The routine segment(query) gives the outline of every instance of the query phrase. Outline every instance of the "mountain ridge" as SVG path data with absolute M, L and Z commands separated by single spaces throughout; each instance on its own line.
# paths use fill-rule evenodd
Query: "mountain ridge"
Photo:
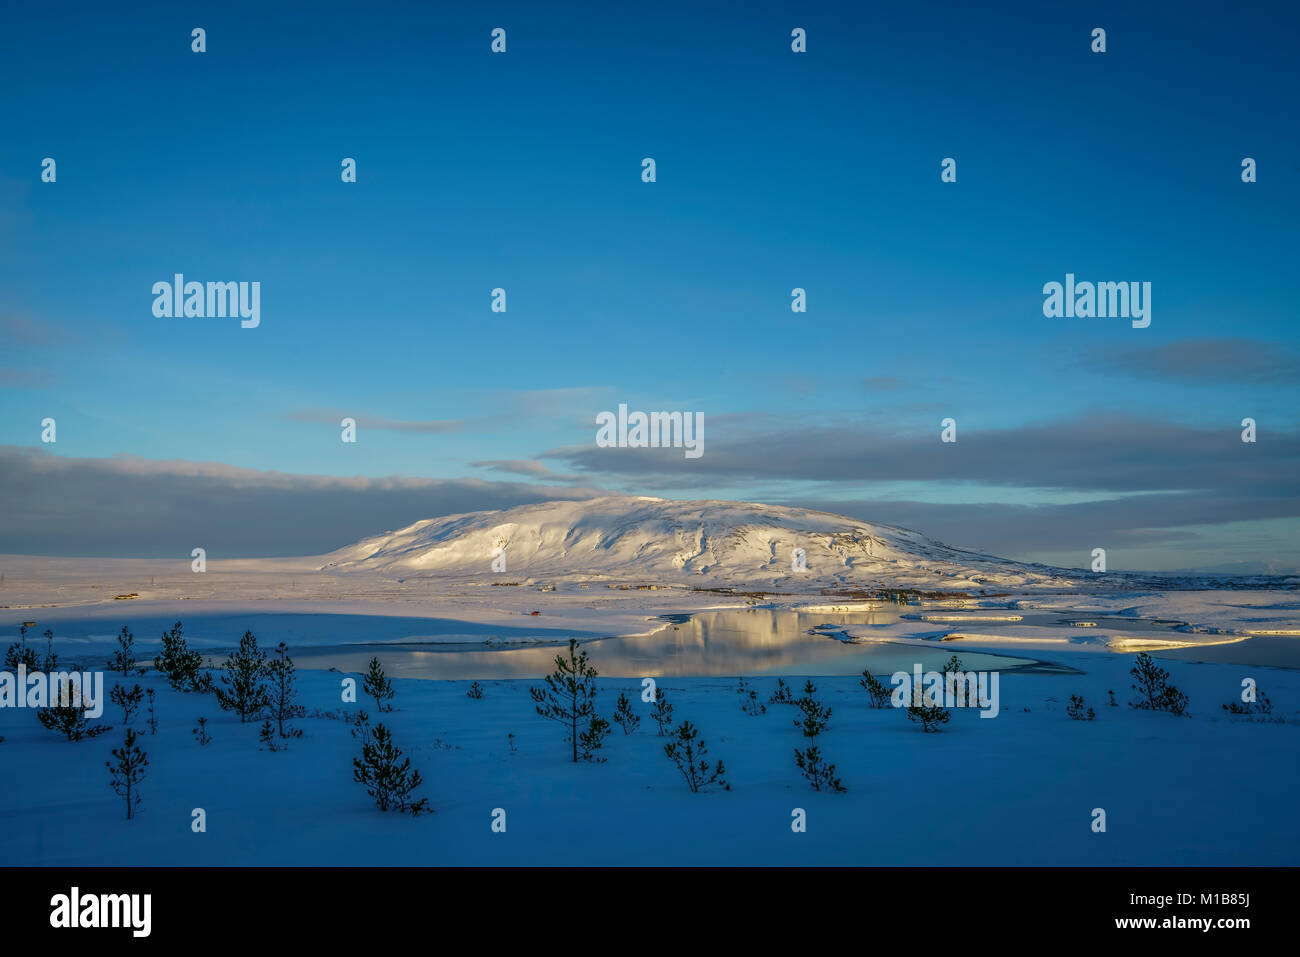
M 961 589 L 1077 587 L 1078 572 L 1016 562 L 938 542 L 912 530 L 809 509 L 717 500 L 673 500 L 644 496 L 610 496 L 586 500 L 567 500 L 424 519 L 326 554 L 320 570 L 416 575 L 421 573 L 474 576 L 495 575 L 597 580 L 638 578 L 687 583 L 747 584 L 787 588 L 830 587 L 939 587 Z

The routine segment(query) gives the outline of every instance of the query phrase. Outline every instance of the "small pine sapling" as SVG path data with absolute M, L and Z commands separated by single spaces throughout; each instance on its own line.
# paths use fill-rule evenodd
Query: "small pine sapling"
M 672 740 L 664 746 L 665 755 L 673 761 L 683 775 L 692 793 L 706 791 L 711 787 L 716 786 L 729 791 L 730 787 L 724 778 L 725 768 L 721 759 L 711 768 L 707 758 L 707 749 L 703 740 L 698 738 L 698 731 L 690 721 L 684 721 L 671 732 Z
M 182 632 L 182 623 L 177 620 L 172 629 L 162 634 L 162 651 L 154 660 L 154 667 L 167 678 L 172 688 L 185 692 L 204 692 L 212 689 L 211 676 L 201 671 L 203 657 L 199 652 L 190 650 Z
M 37 711 L 37 718 L 44 727 L 62 734 L 70 741 L 79 741 L 85 738 L 93 738 L 110 730 L 106 725 L 89 725 L 87 718 L 87 701 L 77 677 L 64 678 L 55 694 L 55 699 Z
M 584 745 L 584 738 L 598 747 L 604 735 L 591 733 L 599 728 L 590 720 L 595 714 L 596 670 L 588 664 L 588 658 L 585 652 L 578 653 L 576 639 L 569 639 L 568 657 L 557 655 L 555 659 L 555 671 L 544 679 L 546 683 L 544 687 L 531 687 L 530 692 L 538 714 L 543 717 L 560 723 L 565 729 L 565 741 L 571 745 L 573 763 L 579 761 L 581 747 L 584 759 L 591 760 L 591 749 Z M 589 719 L 587 732 L 579 732 L 580 721 Z
M 792 705 L 795 703 L 791 690 L 782 679 L 778 678 L 777 688 L 771 696 L 768 703 L 771 704 L 783 704 Z
M 805 737 L 814 738 L 824 731 L 832 714 L 832 709 L 827 706 L 823 706 L 813 697 L 816 693 L 816 687 L 810 680 L 806 680 L 803 696 L 794 702 L 802 714 L 802 717 L 794 721 L 795 727 L 801 730 Z
M 16 670 L 21 665 L 25 666 L 28 671 L 38 671 L 38 664 L 35 649 L 28 646 L 26 642 L 26 636 L 29 626 L 36 623 L 23 622 L 20 626 L 20 641 L 9 646 L 5 653 L 4 666 L 8 669 Z
M 673 724 L 672 713 L 673 709 L 668 700 L 666 693 L 662 688 L 656 687 L 654 693 L 654 698 L 651 711 L 651 715 L 657 726 L 657 735 L 662 736 L 671 729 Z
M 862 678 L 859 683 L 867 692 L 870 698 L 871 707 L 878 709 L 888 706 L 891 701 L 891 691 L 868 670 L 864 670 Z
M 1108 695 L 1107 706 L 1116 707 L 1118 706 L 1114 691 L 1108 689 L 1107 694 Z
M 259 747 L 263 747 L 272 752 L 277 752 L 282 748 L 275 727 L 270 719 L 266 719 L 263 723 L 259 730 Z
M 751 715 L 757 715 L 765 713 L 766 707 L 757 700 L 757 693 L 747 683 L 743 676 L 739 676 L 737 691 L 741 698 L 741 706 L 742 712 Z
M 123 725 L 129 725 L 137 712 L 144 697 L 144 690 L 137 684 L 128 690 L 124 685 L 115 685 L 109 695 L 112 702 L 122 708 L 123 714 Z
M 1149 655 L 1143 652 L 1137 655 L 1134 667 L 1130 670 L 1136 682 L 1132 687 L 1139 697 L 1130 703 L 1134 709 L 1162 711 L 1177 715 L 1186 715 L 1188 696 L 1168 683 L 1169 672 L 1159 667 Z
M 963 665 L 959 657 L 955 654 L 942 666 L 943 686 L 946 694 L 951 695 L 954 700 L 956 696 L 956 675 L 963 670 Z
M 297 693 L 294 683 L 296 674 L 295 667 L 284 642 L 280 642 L 274 650 L 274 656 L 267 665 L 269 676 L 269 708 L 271 717 L 275 720 L 278 734 L 281 739 L 296 738 L 302 736 L 302 730 L 290 727 L 288 722 L 305 715 L 305 708 L 296 703 Z
M 145 775 L 145 770 L 148 766 L 147 754 L 136 745 L 136 733 L 128 727 L 125 733 L 125 742 L 121 748 L 113 749 L 110 753 L 117 763 L 105 762 L 110 774 L 110 786 L 114 792 L 126 800 L 126 819 L 132 820 L 141 802 L 139 786 Z
M 363 680 L 363 691 L 375 700 L 377 712 L 392 712 L 392 707 L 390 703 L 396 695 L 391 682 L 387 677 L 377 657 L 372 657 L 368 667 L 368 671 Z
M 207 721 L 206 717 L 199 717 L 197 720 L 197 727 L 192 729 L 192 734 L 201 746 L 205 746 L 211 742 L 212 738 L 206 729 Z
M 118 645 L 114 652 L 113 658 L 108 662 L 109 669 L 119 673 L 125 677 L 137 668 L 137 661 L 134 655 L 134 635 L 124 624 L 117 638 Z
M 420 773 L 410 767 L 410 761 L 392 741 L 391 732 L 383 723 L 377 723 L 364 740 L 361 758 L 353 758 L 355 781 L 364 785 L 367 792 L 381 811 L 400 811 L 416 816 L 430 811 L 427 798 L 413 799 L 413 792 L 423 783 Z
M 42 663 L 42 669 L 47 675 L 58 670 L 58 657 L 52 650 L 53 631 L 47 628 L 43 634 L 47 643 L 45 656 Z
M 1272 704 L 1266 693 L 1257 687 L 1253 690 L 1256 697 L 1252 700 L 1234 701 L 1221 705 L 1226 712 L 1236 715 L 1257 714 L 1267 715 L 1272 713 Z
M 157 722 L 155 710 L 155 699 L 156 695 L 154 689 L 148 689 L 146 693 L 147 703 L 147 723 L 150 729 L 150 734 L 154 736 L 157 732 Z
M 635 732 L 639 726 L 641 718 L 633 710 L 626 693 L 620 693 L 615 712 L 614 719 L 621 727 L 625 735 Z
M 1066 709 L 1067 715 L 1073 720 L 1086 720 L 1090 721 L 1095 719 L 1095 711 L 1090 707 L 1084 708 L 1085 703 L 1083 697 L 1079 695 L 1071 694 L 1070 698 L 1070 702 Z
M 224 673 L 219 677 L 223 686 L 215 688 L 218 703 L 223 710 L 232 711 L 238 714 L 242 724 L 259 714 L 271 704 L 267 681 L 268 671 L 268 661 L 266 653 L 259 648 L 255 636 L 247 630 L 241 638 L 238 649 L 230 655 L 222 667 Z
M 936 702 L 928 701 L 920 681 L 912 687 L 912 704 L 907 707 L 908 720 L 921 723 L 923 732 L 932 733 L 940 731 L 942 726 L 950 720 L 950 713 Z
M 478 681 L 473 681 L 466 693 L 467 697 L 476 700 L 480 700 L 484 698 L 484 690 L 482 686 Z
M 579 736 L 579 755 L 581 759 L 595 763 L 603 763 L 608 759 L 595 753 L 602 748 L 605 739 L 612 731 L 609 721 L 598 715 L 592 715 L 589 720 L 588 727 Z
M 825 731 L 832 713 L 832 708 L 823 705 L 815 699 L 816 687 L 808 679 L 802 697 L 795 702 L 803 717 L 793 723 L 809 741 L 805 749 L 795 749 L 795 763 L 815 790 L 846 791 L 835 772 L 835 766 L 825 761 L 816 742 L 816 738 Z
M 823 760 L 819 747 L 811 742 L 805 750 L 795 749 L 795 756 L 797 766 L 815 790 L 826 790 L 841 792 L 847 790 L 835 773 L 835 766 Z

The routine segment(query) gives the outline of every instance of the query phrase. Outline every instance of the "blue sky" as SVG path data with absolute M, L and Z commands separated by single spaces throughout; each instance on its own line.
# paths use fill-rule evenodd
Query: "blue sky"
M 0 489 L 10 490 L 0 551 L 168 552 L 167 532 L 86 531 L 151 479 L 183 538 L 196 476 L 247 492 L 229 501 L 234 526 L 269 507 L 263 491 L 305 483 L 273 542 L 230 536 L 230 550 L 289 554 L 322 549 L 322 508 L 306 490 L 365 476 L 351 494 L 381 503 L 338 524 L 333 544 L 443 511 L 603 490 L 783 502 L 840 510 L 1014 557 L 1083 565 L 1094 546 L 1108 546 L 1112 567 L 1165 569 L 1247 562 L 1300 566 L 1296 378 L 1296 14 L 1282 5 L 978 5 L 662 4 L 653 7 L 369 3 L 357 14 L 338 4 L 10 8 L 0 35 L 0 411 Z M 702 412 L 707 450 L 700 460 L 594 448 L 594 415 L 618 405 Z M 151 285 L 179 271 L 189 279 L 261 281 L 263 323 L 153 317 Z M 1078 278 L 1152 282 L 1153 323 L 1043 317 L 1043 283 Z M 392 477 L 430 481 L 422 497 L 386 499 Z M 1248 447 L 1237 438 L 1243 416 L 1258 420 L 1261 441 Z M 341 414 L 362 423 L 355 446 L 338 441 Z M 939 447 L 939 419 L 957 419 L 958 444 Z M 357 159 L 358 183 L 340 183 L 341 158 Z M 39 442 L 43 417 L 57 418 L 57 444 Z M 508 313 L 489 311 L 491 289 L 507 289 Z M 507 29 L 507 53 L 490 53 L 490 30 Z M 957 183 L 940 183 L 940 160 L 957 159 Z M 793 27 L 808 30 L 808 53 L 790 52 Z M 1240 182 L 1244 156 L 1258 160 L 1259 182 Z M 808 313 L 789 311 L 794 286 L 807 289 Z M 207 29 L 207 53 L 189 51 L 194 26 Z M 44 156 L 57 160 L 57 183 L 39 182 Z M 1107 53 L 1090 52 L 1090 31 L 1107 29 Z M 640 182 L 645 156 L 657 160 L 657 183 Z

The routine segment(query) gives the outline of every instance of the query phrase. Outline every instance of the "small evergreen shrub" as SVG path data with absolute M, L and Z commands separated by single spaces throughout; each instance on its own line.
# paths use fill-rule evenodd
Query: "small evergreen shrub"
M 242 635 L 238 649 L 224 662 L 220 686 L 215 688 L 218 703 L 223 710 L 232 711 L 238 714 L 242 723 L 258 716 L 271 705 L 268 683 L 268 659 L 266 653 L 259 648 L 255 637 L 249 630 Z
M 746 715 L 756 716 L 766 713 L 766 706 L 759 702 L 757 692 L 748 686 L 742 675 L 739 679 L 739 686 L 737 690 L 741 697 L 741 709 Z
M 290 727 L 289 722 L 305 715 L 305 709 L 297 703 L 297 690 L 295 686 L 296 670 L 285 643 L 281 641 L 273 651 L 273 656 L 265 666 L 269 677 L 268 707 L 270 716 L 274 721 L 277 733 L 282 742 L 302 735 L 302 729 Z
M 20 628 L 20 641 L 10 645 L 5 654 L 4 661 L 5 668 L 16 671 L 21 664 L 29 671 L 38 671 L 38 664 L 35 649 L 26 644 L 26 635 L 29 627 L 29 623 L 21 623 Z
M 58 670 L 58 657 L 52 650 L 52 643 L 53 635 L 52 630 L 46 629 L 42 636 L 46 638 L 46 652 L 40 668 L 44 673 L 49 674 Z
M 1090 721 L 1095 719 L 1095 711 L 1090 707 L 1085 710 L 1085 703 L 1083 697 L 1079 695 L 1071 694 L 1070 699 L 1070 703 L 1066 709 L 1067 715 L 1073 720 L 1086 720 Z
M 375 700 L 377 711 L 381 713 L 393 711 L 391 702 L 396 695 L 391 682 L 387 677 L 377 657 L 372 657 L 368 667 L 368 671 L 363 680 L 363 691 Z
M 620 693 L 614 716 L 615 722 L 619 724 L 625 735 L 635 732 L 639 726 L 641 718 L 633 710 L 626 693 Z
M 1137 694 L 1137 699 L 1129 703 L 1132 708 L 1143 710 L 1162 711 L 1177 715 L 1185 715 L 1189 697 L 1168 683 L 1169 672 L 1159 667 L 1149 655 L 1144 652 L 1138 654 L 1131 672 L 1135 680 L 1132 688 Z
M 919 722 L 924 733 L 934 733 L 940 731 L 943 725 L 950 721 L 950 712 L 938 705 L 927 701 L 922 685 L 918 683 L 912 687 L 912 703 L 907 709 L 908 719 L 913 722 Z
M 123 725 L 129 725 L 137 712 L 144 697 L 144 690 L 137 684 L 128 690 L 124 685 L 115 685 L 110 694 L 111 701 L 123 709 Z
M 769 700 L 768 704 L 780 704 L 793 705 L 795 702 L 790 688 L 785 683 L 783 679 L 778 678 L 777 686 Z
M 1221 707 L 1230 714 L 1239 715 L 1257 714 L 1266 715 L 1271 714 L 1273 709 L 1271 702 L 1266 693 L 1261 689 L 1256 689 L 1256 700 L 1239 702 L 1235 701 L 1226 703 Z
M 108 662 L 109 669 L 125 676 L 137 669 L 137 661 L 134 655 L 134 636 L 124 624 L 117 638 L 118 646 L 114 652 L 113 658 Z
M 664 746 L 665 755 L 678 767 L 692 793 L 706 791 L 715 786 L 730 791 L 729 785 L 725 780 L 725 767 L 720 759 L 712 768 L 707 758 L 707 749 L 703 740 L 698 738 L 698 731 L 690 721 L 684 721 L 672 731 L 672 740 Z
M 64 679 L 55 695 L 55 699 L 37 711 L 38 721 L 46 728 L 62 734 L 70 741 L 79 741 L 85 738 L 92 738 L 109 731 L 108 725 L 91 725 L 87 718 L 87 702 L 78 680 Z
M 650 714 L 657 724 L 657 736 L 663 736 L 672 729 L 673 721 L 672 715 L 673 707 L 669 702 L 665 691 L 660 687 L 656 687 L 654 700 Z
M 197 720 L 197 726 L 192 729 L 192 734 L 201 746 L 205 746 L 211 742 L 212 738 L 206 729 L 207 721 L 206 717 L 199 717 Z
M 141 802 L 139 786 L 145 775 L 145 770 L 148 766 L 147 754 L 136 745 L 136 733 L 127 727 L 123 747 L 111 750 L 111 755 L 117 762 L 105 762 L 110 774 L 110 786 L 114 792 L 126 800 L 126 819 L 132 820 Z
M 597 671 L 589 665 L 586 652 L 577 652 L 577 639 L 569 639 L 568 656 L 557 655 L 555 659 L 555 671 L 544 678 L 545 686 L 529 688 L 538 715 L 561 724 L 565 730 L 565 741 L 571 745 L 572 761 L 594 760 L 593 752 L 600 747 L 609 729 L 608 722 L 603 719 L 596 720 L 595 707 Z M 585 731 L 579 730 L 584 718 L 588 724 Z
M 204 692 L 212 689 L 211 676 L 201 671 L 203 657 L 199 652 L 190 650 L 183 634 L 181 622 L 177 621 L 171 629 L 162 635 L 162 650 L 154 660 L 154 667 L 165 676 L 173 689 L 185 692 Z
M 835 766 L 825 761 L 816 742 L 817 737 L 825 731 L 833 710 L 815 700 L 816 688 L 808 679 L 802 697 L 795 702 L 803 716 L 793 723 L 808 740 L 806 749 L 795 749 L 794 753 L 797 766 L 815 790 L 829 790 L 839 792 L 846 790 L 835 772 Z
M 419 771 L 410 768 L 410 761 L 392 741 L 391 732 L 383 723 L 377 723 L 365 737 L 361 757 L 353 759 L 355 781 L 362 784 L 381 811 L 398 811 L 417 816 L 431 811 L 426 797 L 415 799 L 413 793 L 423 782 Z
M 862 678 L 859 683 L 869 695 L 871 707 L 878 709 L 888 707 L 891 702 L 891 691 L 868 670 L 864 670 Z
M 587 728 L 579 736 L 579 755 L 582 760 L 590 761 L 596 763 L 604 763 L 606 758 L 597 754 L 602 747 L 605 739 L 612 731 L 609 721 L 598 715 L 591 715 Z

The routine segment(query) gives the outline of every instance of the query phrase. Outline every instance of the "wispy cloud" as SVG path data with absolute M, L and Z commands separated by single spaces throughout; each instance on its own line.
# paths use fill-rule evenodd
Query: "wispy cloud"
M 14 368 L 0 368 L 0 388 L 23 389 L 47 389 L 58 385 L 58 376 L 50 372 L 36 369 Z
M 863 387 L 872 391 L 893 391 L 902 388 L 904 384 L 902 379 L 892 376 L 873 376 L 862 380 Z
M 338 428 L 342 419 L 350 417 L 356 421 L 358 428 L 372 430 L 437 434 L 461 431 L 465 426 L 464 420 L 443 420 L 409 421 L 345 411 L 315 409 L 291 411 L 282 417 L 288 420 L 298 422 L 326 424 Z
M 705 456 L 687 462 L 663 449 L 605 449 L 587 445 L 547 451 L 542 457 L 565 460 L 571 468 L 589 475 L 638 477 L 648 485 L 657 476 L 693 475 L 697 480 L 759 481 L 782 480 L 853 483 L 874 482 L 922 482 L 1123 493 L 1182 490 L 1218 490 L 1236 500 L 1255 496 L 1294 495 L 1300 509 L 1300 433 L 1273 430 L 1252 445 L 1240 442 L 1239 419 L 1228 418 L 1218 427 L 1197 426 L 1112 414 L 1097 414 L 1009 428 L 981 429 L 976 423 L 959 421 L 957 443 L 941 443 L 937 418 L 931 431 L 883 431 L 880 425 L 841 424 L 762 431 L 739 418 L 709 422 Z
M 58 337 L 52 324 L 39 322 L 27 316 L 12 314 L 0 314 L 0 342 L 9 347 L 39 347 L 53 344 Z
M 493 460 L 469 462 L 470 466 L 508 474 L 514 474 L 551 481 L 564 482 L 582 481 L 582 477 L 575 475 L 564 475 L 556 473 L 543 463 L 532 460 Z
M 1123 547 L 1170 545 L 1198 540 L 1208 545 L 1202 528 L 1246 521 L 1296 518 L 1298 511 L 1293 496 L 1254 497 L 1235 502 L 1226 510 L 1222 494 L 1192 492 L 1128 496 L 1086 502 L 1024 505 L 1000 503 L 956 504 L 899 500 L 793 497 L 787 504 L 824 510 L 872 521 L 910 528 L 953 545 L 1003 556 L 1015 556 L 1038 550 L 1077 550 L 1079 565 L 1086 565 L 1089 549 L 1102 544 Z
M 604 489 L 512 482 L 395 477 L 375 478 L 301 475 L 241 468 L 217 463 L 150 460 L 127 455 L 104 459 L 55 457 L 42 449 L 0 446 L 0 553 L 136 557 L 175 555 L 182 558 L 195 546 L 207 547 L 210 556 L 243 557 L 318 554 L 428 517 L 561 499 L 581 499 L 609 493 Z
M 537 390 L 523 390 L 507 392 L 503 398 L 507 408 L 511 413 L 560 418 L 586 414 L 601 404 L 612 392 L 611 388 L 603 386 L 574 386 Z
M 1083 359 L 1081 365 L 1093 371 L 1122 374 L 1173 382 L 1196 384 L 1240 383 L 1263 384 L 1293 384 L 1300 375 L 1300 354 L 1284 343 L 1242 338 L 1204 338 L 1147 346 L 1111 346 L 1094 350 Z

